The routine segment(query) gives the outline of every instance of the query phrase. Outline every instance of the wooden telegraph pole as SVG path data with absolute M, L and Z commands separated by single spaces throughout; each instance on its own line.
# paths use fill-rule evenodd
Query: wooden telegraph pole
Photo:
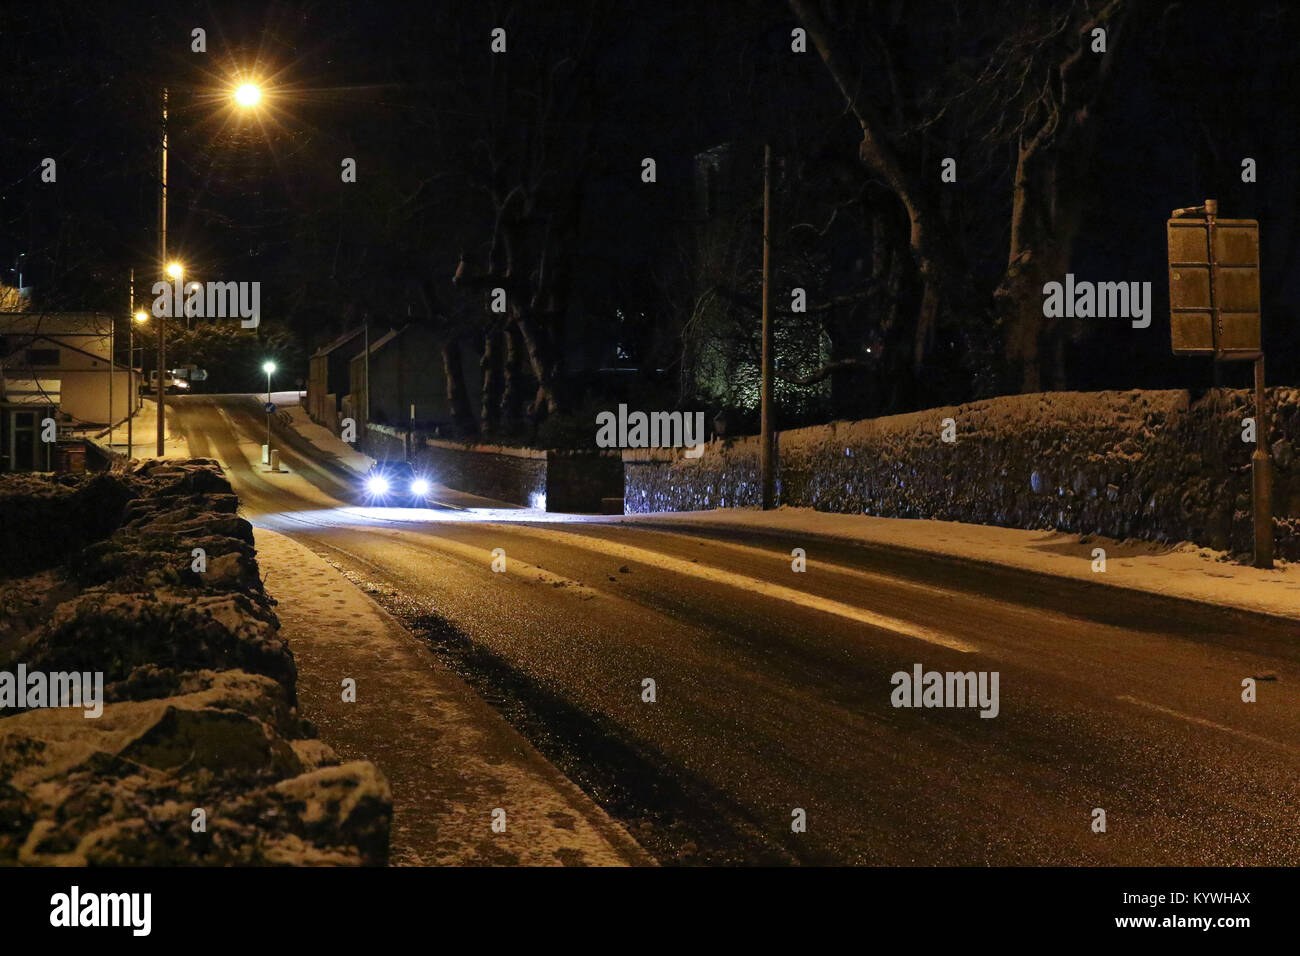
M 165 283 L 167 279 L 167 240 L 166 236 L 167 220 L 167 89 L 163 89 L 162 133 L 160 155 L 159 258 L 160 276 Z M 163 314 L 155 316 L 157 323 L 157 374 L 156 401 L 157 405 L 156 438 L 156 456 L 162 458 L 165 454 L 165 388 L 164 377 L 165 355 L 165 317 L 168 311 L 163 309 Z
M 766 144 L 764 154 L 763 242 L 762 290 L 761 295 L 761 395 L 760 462 L 763 510 L 772 510 L 776 504 L 774 445 L 773 363 L 774 359 L 773 334 L 770 311 L 771 189 L 771 146 Z

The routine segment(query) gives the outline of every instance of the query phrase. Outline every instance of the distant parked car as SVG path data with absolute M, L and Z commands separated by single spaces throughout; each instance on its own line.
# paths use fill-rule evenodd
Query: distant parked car
M 190 387 L 188 382 L 168 372 L 164 378 L 164 391 L 169 394 L 180 394 L 188 392 Z M 148 395 L 156 393 L 158 384 L 158 370 L 150 370 L 147 382 L 141 381 L 140 389 L 142 393 Z
M 432 489 L 432 482 L 407 461 L 386 461 L 377 463 L 368 470 L 364 484 L 366 495 L 371 503 L 417 507 L 427 506 Z

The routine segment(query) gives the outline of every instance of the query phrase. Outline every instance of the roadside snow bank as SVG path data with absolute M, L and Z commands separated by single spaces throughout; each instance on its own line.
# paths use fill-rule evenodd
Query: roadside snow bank
M 1282 562 L 1270 571 L 1227 561 L 1225 555 L 1189 544 L 1165 545 L 1137 540 L 1121 541 L 1100 536 L 1026 530 L 942 521 L 835 514 L 785 506 L 773 511 L 742 509 L 624 516 L 621 521 L 655 526 L 700 525 L 812 535 L 992 564 L 1103 585 L 1300 620 L 1300 567 Z M 1103 547 L 1107 557 L 1105 574 L 1094 571 L 1094 548 Z M 805 542 L 810 562 L 815 560 L 814 545 Z
M 357 450 L 324 427 L 315 423 L 301 405 L 293 405 L 284 409 L 290 427 L 317 450 L 322 458 L 333 458 L 356 475 L 365 475 L 374 463 L 374 459 Z

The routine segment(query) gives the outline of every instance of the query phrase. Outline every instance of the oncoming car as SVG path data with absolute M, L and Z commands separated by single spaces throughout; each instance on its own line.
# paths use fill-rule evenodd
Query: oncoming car
M 388 505 L 425 506 L 432 491 L 432 484 L 428 478 L 418 473 L 411 463 L 406 461 L 386 461 L 377 463 L 371 467 L 365 478 L 364 489 L 370 502 Z

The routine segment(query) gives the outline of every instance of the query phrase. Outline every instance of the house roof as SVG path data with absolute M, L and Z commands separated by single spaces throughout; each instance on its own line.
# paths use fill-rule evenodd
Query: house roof
M 400 334 L 400 330 L 395 329 L 391 329 L 379 338 L 371 340 L 369 344 L 369 350 L 372 354 L 378 351 L 387 345 Z M 363 357 L 366 353 L 366 349 L 363 345 L 363 348 L 352 356 L 352 359 Z
M 107 337 L 112 318 L 106 314 L 91 312 L 0 312 L 0 334 L 12 334 Z
M 356 328 L 340 336 L 327 345 L 323 346 L 313 353 L 312 358 L 321 357 L 326 355 L 348 343 L 353 339 L 362 334 L 363 328 Z
M 98 361 L 108 363 L 108 356 L 93 353 L 72 344 L 66 338 L 57 335 L 31 334 L 27 344 L 42 341 L 76 352 Z M 9 368 L 27 366 L 26 362 L 20 358 L 21 353 L 15 351 L 13 354 L 0 358 L 0 367 Z M 114 371 L 128 367 L 114 361 L 113 365 Z M 107 338 L 105 334 L 98 338 Z M 30 333 L 15 333 L 26 335 Z

